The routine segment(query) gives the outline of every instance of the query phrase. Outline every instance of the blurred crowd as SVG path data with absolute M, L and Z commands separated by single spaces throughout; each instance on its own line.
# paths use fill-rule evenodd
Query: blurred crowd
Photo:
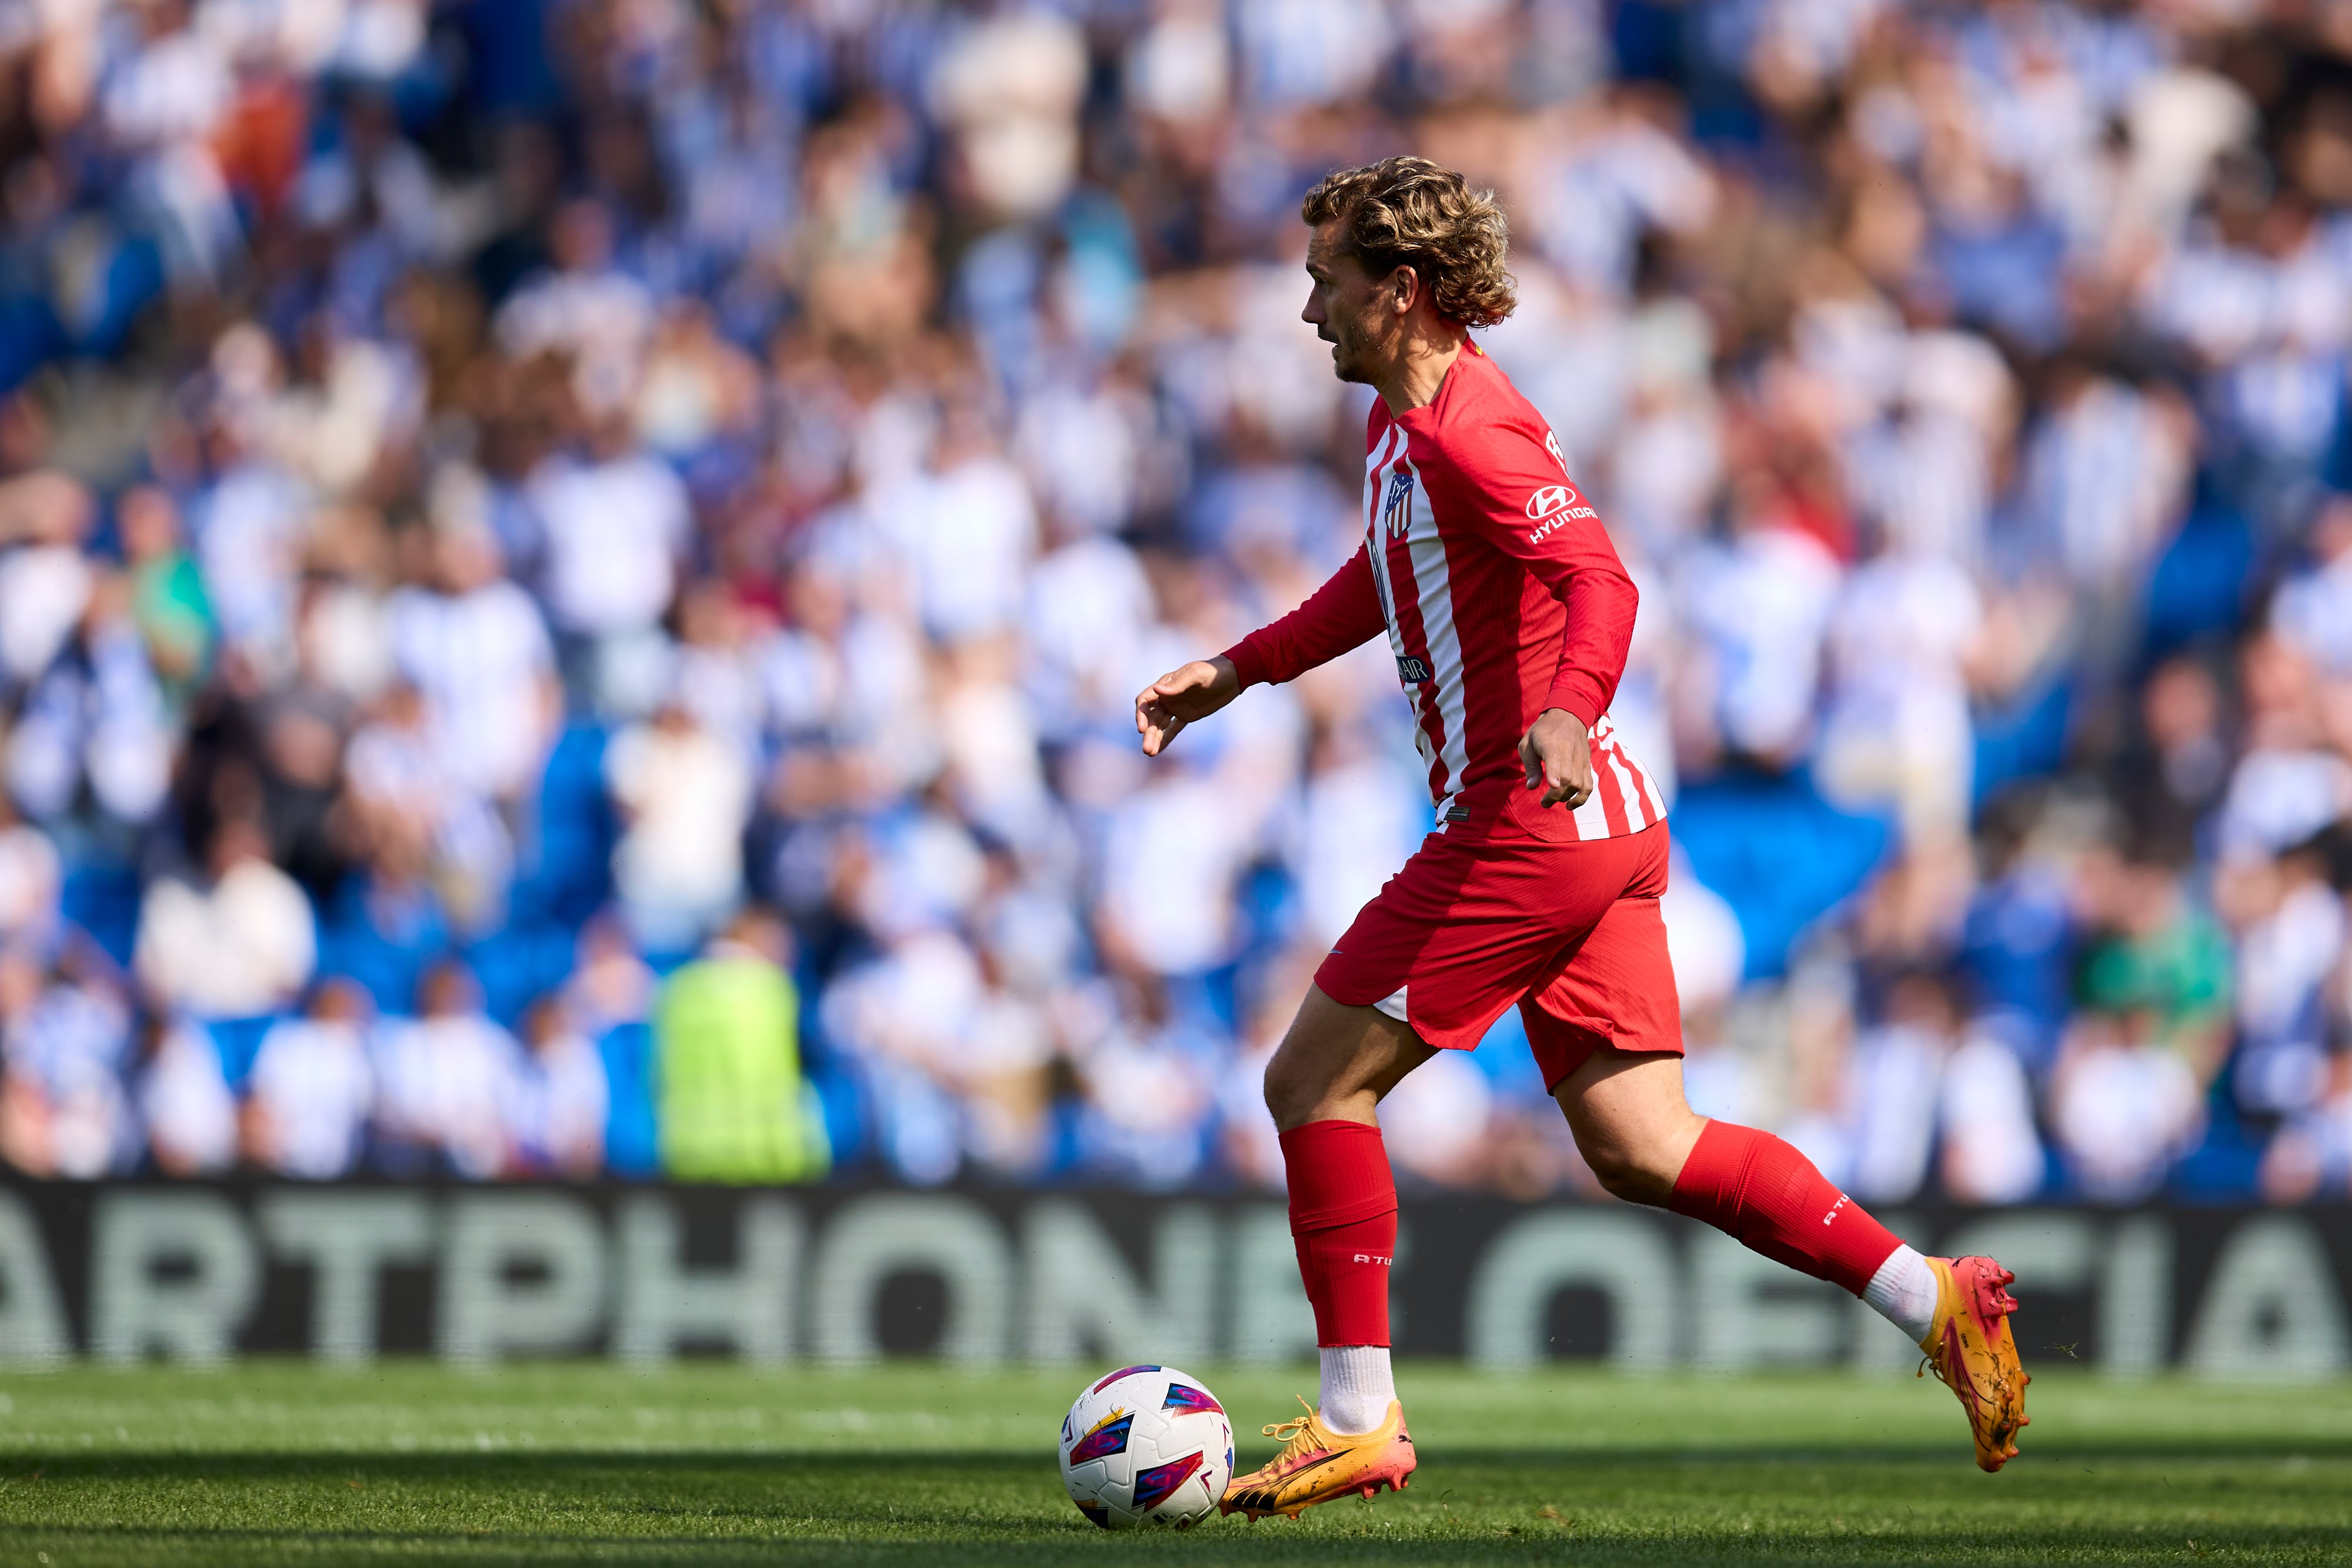
M 1677 853 L 1668 910 L 1698 1108 L 1777 1129 L 1864 1200 L 2314 1197 L 2352 1188 L 2352 6 L 2343 0 L 1929 4 L 1854 0 L 0 0 L 0 1156 L 24 1173 L 815 1177 L 1280 1186 L 1257 1076 L 1323 951 L 1430 825 L 1400 697 L 1377 648 L 1244 700 L 1153 764 L 1136 752 L 1132 692 L 1295 604 L 1355 547 L 1365 404 L 1304 324 L 1298 194 L 1326 170 L 1408 150 L 1454 164 L 1506 198 L 1521 309 L 1481 340 L 1550 420 L 1644 596 L 1615 724 L 1672 798 Z M 1530 1196 L 1591 1186 L 1507 1015 L 1482 1051 L 1433 1061 L 1383 1112 L 1405 1183 Z

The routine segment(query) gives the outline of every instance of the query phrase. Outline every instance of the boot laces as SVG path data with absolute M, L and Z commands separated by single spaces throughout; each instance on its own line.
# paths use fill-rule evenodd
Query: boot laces
M 1312 1429 L 1314 1412 L 1301 1396 L 1297 1397 L 1307 1415 L 1263 1427 L 1262 1435 L 1283 1441 L 1286 1445 L 1274 1462 L 1278 1465 L 1306 1452 L 1312 1451 L 1320 1446 Z

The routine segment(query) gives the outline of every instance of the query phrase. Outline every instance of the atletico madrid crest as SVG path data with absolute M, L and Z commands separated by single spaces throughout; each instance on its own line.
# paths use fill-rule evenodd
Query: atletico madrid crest
M 1391 538 L 1402 538 L 1408 532 L 1411 522 L 1414 475 L 1411 469 L 1401 465 L 1391 472 L 1382 508 L 1382 519 L 1387 535 Z

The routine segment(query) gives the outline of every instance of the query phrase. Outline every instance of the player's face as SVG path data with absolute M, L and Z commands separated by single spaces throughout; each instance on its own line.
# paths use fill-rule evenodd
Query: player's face
M 1399 326 L 1385 281 L 1370 277 L 1357 257 L 1339 248 L 1337 219 L 1316 227 L 1310 237 L 1307 264 L 1311 290 L 1301 319 L 1316 328 L 1319 339 L 1331 344 L 1335 373 L 1343 382 L 1370 382 Z

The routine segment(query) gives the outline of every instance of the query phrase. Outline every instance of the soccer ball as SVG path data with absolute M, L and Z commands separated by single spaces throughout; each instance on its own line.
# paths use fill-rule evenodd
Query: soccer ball
M 1080 1393 L 1062 1425 L 1058 1451 L 1065 1488 L 1083 1514 L 1105 1529 L 1126 1529 L 1150 1522 L 1185 1528 L 1213 1512 L 1234 1470 L 1234 1442 L 1229 1418 L 1201 1381 L 1172 1368 L 1142 1364 L 1115 1371 Z

